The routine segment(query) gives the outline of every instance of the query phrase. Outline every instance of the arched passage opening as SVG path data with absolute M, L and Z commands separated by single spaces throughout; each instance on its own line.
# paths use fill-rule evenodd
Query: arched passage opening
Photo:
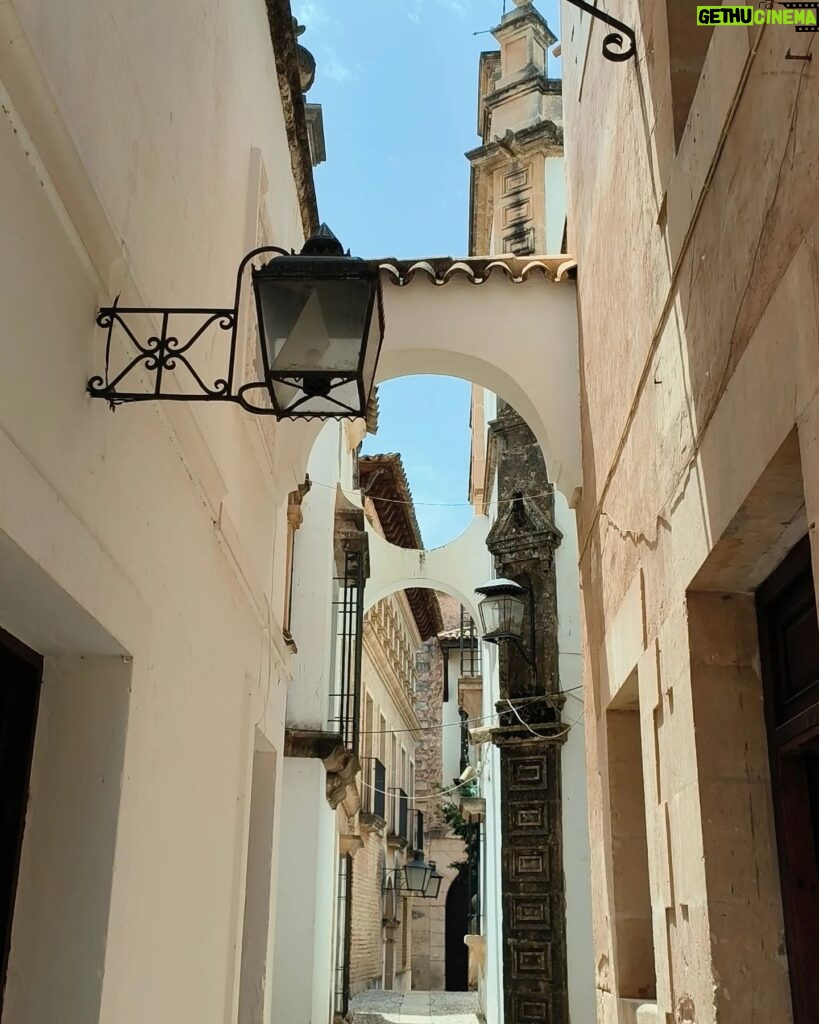
M 468 951 L 464 940 L 469 931 L 470 908 L 469 903 L 469 886 L 463 873 L 459 873 L 449 888 L 446 901 L 445 920 L 445 954 L 446 971 L 445 986 L 447 991 L 466 991 L 468 987 Z
M 494 260 L 450 262 L 381 264 L 386 330 L 376 377 L 378 383 L 413 374 L 439 374 L 461 378 L 492 391 L 513 406 L 529 425 L 542 448 L 554 485 L 568 497 L 581 482 L 579 414 L 579 379 L 574 282 L 566 275 L 567 266 L 540 261 L 521 261 L 506 257 Z M 278 467 L 290 490 L 303 480 L 309 453 L 322 427 L 316 422 L 281 423 L 276 448 Z

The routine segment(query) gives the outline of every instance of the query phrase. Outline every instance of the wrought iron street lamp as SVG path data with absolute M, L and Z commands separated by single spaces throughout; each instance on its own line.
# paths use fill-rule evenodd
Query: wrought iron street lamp
M 404 896 L 427 897 L 428 891 L 433 891 L 436 895 L 440 887 L 442 876 L 437 874 L 434 862 L 425 863 L 422 850 L 414 850 L 412 859 L 402 867 L 385 869 L 383 874 L 382 891 L 386 892 L 391 881 L 395 887 L 398 894 Z M 437 889 L 435 887 L 437 877 Z
M 406 887 L 406 891 L 411 895 L 424 896 L 432 875 L 431 865 L 424 861 L 422 851 L 416 849 L 413 853 L 413 858 L 404 865 L 403 870 Z
M 138 308 L 115 305 L 99 310 L 96 323 L 107 331 L 105 375 L 90 378 L 88 394 L 114 404 L 152 400 L 235 402 L 252 413 L 283 418 L 353 418 L 366 416 L 384 332 L 384 319 L 378 266 L 348 254 L 325 224 L 297 253 L 271 246 L 253 250 L 242 259 L 237 272 L 234 307 L 227 309 L 195 308 Z M 254 306 L 261 366 L 247 379 L 240 379 L 238 331 L 244 278 L 250 264 L 255 301 Z M 192 348 L 212 330 L 225 332 L 229 341 L 221 375 L 210 383 L 192 356 Z M 125 366 L 112 375 L 110 369 L 115 333 L 121 332 L 132 349 Z M 187 337 L 181 336 L 177 323 L 188 323 Z M 261 266 L 254 265 L 265 256 L 273 256 Z M 141 377 L 142 390 L 131 390 Z
M 511 642 L 516 644 L 529 664 L 533 664 L 533 657 L 526 649 L 523 642 L 524 630 L 524 616 L 528 605 L 530 614 L 531 634 L 534 639 L 534 609 L 531 591 L 512 580 L 500 578 L 491 581 L 475 590 L 481 597 L 478 607 L 483 633 L 483 640 L 495 644 Z

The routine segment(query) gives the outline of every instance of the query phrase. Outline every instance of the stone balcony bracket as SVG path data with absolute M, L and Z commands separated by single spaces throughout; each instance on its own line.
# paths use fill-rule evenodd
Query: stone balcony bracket
M 383 835 L 386 829 L 387 823 L 385 819 L 376 813 L 370 812 L 360 812 L 358 819 L 359 829 L 368 833 L 376 832 Z
M 364 841 L 361 836 L 353 834 L 343 834 L 339 836 L 339 852 L 343 855 L 349 854 L 353 858 L 357 852 L 362 849 L 364 845 Z
M 285 735 L 285 757 L 312 757 L 321 759 L 327 772 L 326 783 L 326 797 L 332 809 L 336 809 L 344 801 L 349 816 L 355 814 L 361 805 L 356 783 L 356 777 L 361 769 L 360 761 L 356 753 L 347 748 L 342 741 L 340 734 L 315 730 L 287 729 Z
M 486 809 L 486 800 L 482 797 L 460 797 L 460 811 L 462 816 L 469 822 L 475 823 L 485 821 Z
M 389 833 L 387 836 L 387 844 L 389 848 L 394 849 L 405 850 L 408 848 L 409 844 L 408 840 L 404 837 L 394 833 Z

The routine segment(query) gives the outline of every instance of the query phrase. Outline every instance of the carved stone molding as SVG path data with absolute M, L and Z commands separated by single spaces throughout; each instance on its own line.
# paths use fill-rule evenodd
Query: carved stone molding
M 491 740 L 500 748 L 501 783 L 504 1015 L 506 1024 L 547 1024 L 568 1019 L 566 928 L 561 816 L 561 747 L 568 733 L 560 715 L 566 698 L 560 693 L 557 629 L 557 598 L 554 553 L 562 537 L 554 522 L 554 498 L 540 446 L 521 417 L 501 401 L 498 416 L 491 426 L 496 445 L 498 493 L 502 508 L 486 542 L 495 557 L 496 575 L 513 579 L 525 586 L 532 602 L 530 620 L 525 625 L 524 647 L 533 656 L 534 668 L 516 645 L 506 644 L 500 649 L 500 700 L 497 704 L 498 724 L 491 729 Z
M 326 786 L 326 797 L 330 805 L 334 810 L 345 800 L 349 813 L 355 813 L 358 809 L 359 799 L 355 779 L 361 768 L 358 756 L 343 745 L 339 734 L 310 730 L 287 729 L 285 735 L 285 747 L 284 752 L 286 757 L 319 758 L 323 763 L 327 771 Z
M 364 846 L 364 842 L 361 836 L 353 834 L 341 834 L 339 837 L 339 850 L 340 854 L 345 855 L 349 854 L 352 858 Z

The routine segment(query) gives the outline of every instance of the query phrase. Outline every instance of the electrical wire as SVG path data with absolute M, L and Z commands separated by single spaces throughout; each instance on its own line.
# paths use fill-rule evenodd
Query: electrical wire
M 355 488 L 345 488 L 339 483 L 329 483 L 310 479 L 311 486 L 325 487 L 334 490 L 340 490 L 346 497 L 359 498 L 370 498 L 381 503 L 396 504 L 415 507 L 458 508 L 473 508 L 473 503 L 468 501 L 460 502 L 433 502 L 381 497 L 374 498 L 369 494 Z M 554 490 L 530 494 L 526 494 L 516 497 L 505 499 L 500 498 L 488 499 L 483 503 L 487 506 L 512 504 L 521 499 L 530 500 L 550 497 L 554 494 Z
M 405 729 L 360 730 L 358 735 L 391 735 L 423 732 L 430 733 L 449 728 L 461 728 L 464 724 L 468 727 L 472 723 L 477 723 L 497 718 L 497 711 L 487 715 L 471 717 L 462 722 L 453 722 L 430 726 L 421 726 L 416 729 L 411 728 Z M 553 703 L 550 698 L 565 694 L 569 694 L 577 690 L 583 689 L 583 685 L 565 690 L 559 691 L 553 695 L 549 694 L 545 695 L 548 702 Z M 542 702 L 544 698 L 542 695 L 518 699 L 518 704 L 537 702 Z
M 474 782 L 481 777 L 483 766 L 481 766 L 470 779 L 459 782 L 449 787 L 437 791 L 433 794 L 419 796 L 417 794 L 411 797 L 412 803 L 425 802 L 437 799 L 442 796 L 459 789 Z M 371 791 L 388 797 L 394 794 L 395 788 L 391 790 L 383 790 L 376 787 L 367 782 L 363 778 L 358 780 L 361 785 Z
M 533 729 L 528 723 L 523 720 L 516 707 L 508 698 L 506 702 L 519 721 L 531 734 L 540 739 L 547 740 L 553 740 L 568 734 L 572 728 L 580 722 L 584 716 L 585 710 L 574 720 L 569 723 L 567 727 L 559 732 L 547 734 L 542 734 Z

